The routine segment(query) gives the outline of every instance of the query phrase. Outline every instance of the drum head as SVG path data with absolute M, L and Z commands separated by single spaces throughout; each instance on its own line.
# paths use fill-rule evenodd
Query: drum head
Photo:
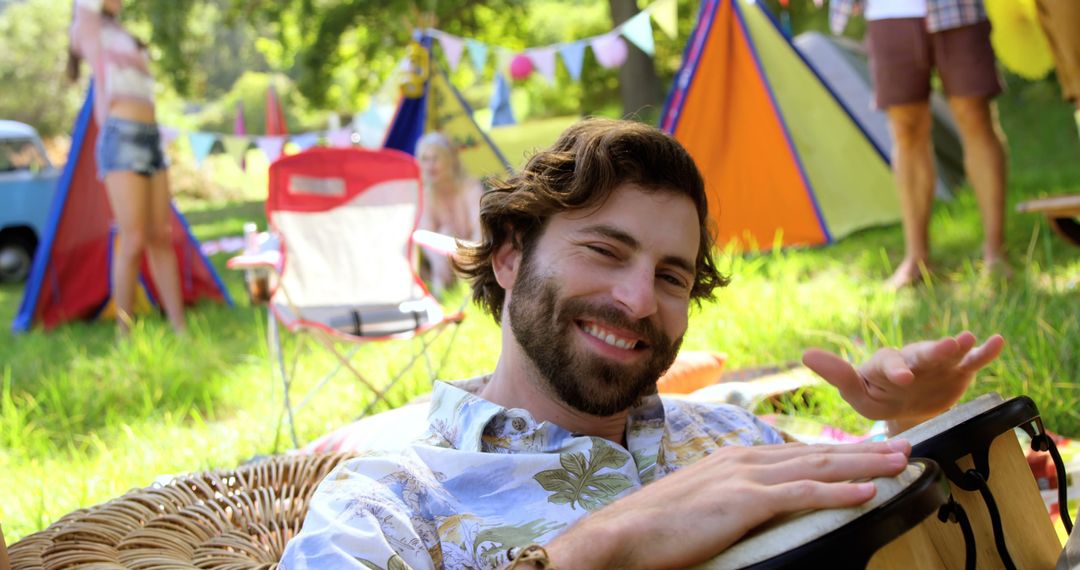
M 871 500 L 858 507 L 810 511 L 776 519 L 759 527 L 711 561 L 696 568 L 703 570 L 766 569 L 800 567 L 863 568 L 878 549 L 917 525 L 947 501 L 949 493 L 943 474 L 933 461 L 915 459 L 897 477 L 872 479 L 878 491 Z
M 1000 394 L 993 392 L 978 397 L 970 401 L 957 406 L 939 415 L 895 436 L 894 439 L 904 439 L 908 441 L 914 446 L 920 444 L 981 414 L 1002 405 L 1004 401 Z

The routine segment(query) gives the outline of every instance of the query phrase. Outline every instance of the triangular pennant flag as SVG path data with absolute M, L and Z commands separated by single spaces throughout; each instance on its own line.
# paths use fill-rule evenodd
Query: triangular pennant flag
M 527 50 L 525 53 L 533 63 L 535 68 L 545 77 L 549 84 L 554 83 L 555 63 L 555 48 L 550 46 Z
M 251 142 L 247 137 L 229 136 L 223 136 L 222 140 L 225 152 L 231 157 L 243 168 L 244 166 L 244 158 Z
M 328 131 L 327 136 L 328 145 L 335 148 L 347 148 L 353 146 L 353 130 L 349 126 Z
M 216 135 L 212 133 L 200 132 L 193 132 L 189 134 L 189 138 L 194 156 L 196 161 L 196 166 L 199 167 L 210 153 L 217 139 Z
M 261 136 L 256 138 L 256 144 L 261 151 L 266 155 L 267 159 L 271 162 L 275 161 L 281 155 L 285 140 L 285 136 Z
M 659 0 L 647 9 L 651 14 L 658 27 L 670 38 L 676 38 L 678 34 L 678 23 L 677 4 L 676 0 Z
M 510 90 L 508 82 L 503 74 L 499 73 L 495 75 L 495 83 L 494 92 L 491 99 L 490 106 L 492 113 L 492 127 L 514 124 L 516 123 L 512 111 L 510 99 Z
M 464 39 L 444 32 L 437 32 L 436 37 L 438 38 L 440 45 L 449 65 L 451 71 L 456 70 L 464 50 Z
M 159 124 L 159 131 L 162 141 L 163 146 L 168 146 L 181 135 L 179 129 L 162 125 Z
M 473 39 L 466 39 L 465 43 L 474 69 L 479 72 L 483 71 L 487 61 L 488 51 L 488 45 Z
M 508 49 L 500 46 L 496 48 L 495 60 L 496 62 L 495 72 L 504 74 L 509 73 L 509 68 L 511 60 L 515 57 L 515 53 Z
M 309 132 L 305 133 L 302 133 L 292 137 L 291 140 L 301 151 L 306 150 L 317 145 L 321 137 L 321 134 L 317 132 Z
M 647 12 L 640 12 L 622 24 L 621 34 L 629 40 L 642 51 L 650 56 L 654 54 L 655 48 L 652 28 L 649 16 Z
M 562 45 L 559 50 L 566 68 L 571 77 L 576 81 L 580 80 L 583 64 L 586 46 L 585 41 L 579 41 Z
M 616 32 L 612 32 L 592 39 L 591 44 L 597 60 L 602 67 L 609 69 L 621 66 L 625 61 L 628 54 L 628 49 L 625 40 Z

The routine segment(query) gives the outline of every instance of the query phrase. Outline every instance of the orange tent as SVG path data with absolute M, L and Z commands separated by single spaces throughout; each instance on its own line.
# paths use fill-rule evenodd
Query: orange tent
M 710 198 L 710 213 L 717 224 L 717 242 L 721 245 L 734 242 L 747 249 L 770 248 L 775 242 L 785 246 L 825 244 L 863 227 L 899 221 L 899 207 L 886 158 L 793 45 L 761 3 L 744 0 L 705 0 L 661 122 L 662 129 L 672 134 L 686 146 L 703 172 Z

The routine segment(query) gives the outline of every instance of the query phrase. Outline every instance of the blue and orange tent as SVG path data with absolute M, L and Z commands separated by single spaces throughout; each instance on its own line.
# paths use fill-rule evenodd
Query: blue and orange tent
M 735 243 L 745 249 L 769 248 L 776 243 L 786 246 L 826 244 L 865 227 L 895 222 L 901 217 L 887 158 L 799 52 L 762 3 L 749 0 L 704 0 L 661 120 L 661 128 L 675 136 L 690 152 L 704 175 L 718 244 Z
M 76 122 L 70 152 L 53 201 L 47 226 L 35 256 L 34 263 L 19 310 L 12 325 L 13 332 L 25 332 L 34 327 L 50 329 L 71 319 L 109 318 L 114 316 L 110 292 L 110 258 L 114 242 L 113 215 L 102 183 L 97 179 L 94 146 L 98 129 L 92 115 L 92 86 Z M 187 306 L 205 298 L 232 305 L 232 300 L 212 266 L 202 253 L 184 217 L 172 207 L 172 236 L 179 266 L 183 300 Z M 156 302 L 156 290 L 144 258 L 140 271 L 140 293 L 135 310 L 149 310 Z

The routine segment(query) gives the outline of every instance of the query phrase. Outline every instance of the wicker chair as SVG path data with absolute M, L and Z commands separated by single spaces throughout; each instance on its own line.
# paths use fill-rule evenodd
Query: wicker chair
M 276 568 L 288 540 L 299 532 L 313 491 L 326 474 L 352 454 L 282 456 L 230 470 L 208 472 L 180 477 L 167 484 L 134 490 L 107 503 L 67 514 L 46 529 L 26 537 L 8 548 L 12 569 L 158 569 L 196 568 L 230 570 Z

